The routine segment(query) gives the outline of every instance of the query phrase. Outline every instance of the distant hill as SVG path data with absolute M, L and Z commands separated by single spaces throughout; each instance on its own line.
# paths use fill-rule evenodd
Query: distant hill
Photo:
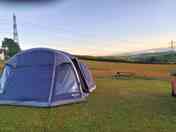
M 80 59 L 86 60 L 99 61 L 115 62 L 119 62 L 130 63 L 128 60 L 128 57 L 113 56 L 92 56 L 78 55 L 74 55 Z
M 169 48 L 157 48 L 159 49 L 154 49 L 142 51 L 135 52 L 118 55 L 106 56 L 96 56 L 98 57 L 92 56 L 78 56 L 79 58 L 84 59 L 91 60 L 102 61 L 119 62 L 134 63 L 138 63 L 155 64 L 175 64 L 176 62 L 176 50 L 172 50 Z
M 127 60 L 131 62 L 146 63 L 159 63 L 163 64 L 168 63 L 173 64 L 171 63 L 176 63 L 176 51 L 175 49 L 165 48 L 158 48 L 156 49 L 152 49 L 140 51 L 129 53 L 128 53 L 124 55 L 118 56 L 121 57 L 126 57 Z
M 134 55 L 131 55 L 127 56 L 128 60 L 131 61 L 142 63 L 162 63 L 162 64 L 166 63 L 170 63 L 170 64 L 172 63 L 176 63 L 176 52 L 174 51 L 171 52 L 169 51 L 165 52 L 161 52 L 151 53 L 146 53 Z
M 123 55 L 138 55 L 148 53 L 158 53 L 165 52 L 176 51 L 176 49 L 166 48 L 153 48 L 155 49 L 150 49 L 137 51 L 125 53 L 126 54 L 120 54 Z M 119 56 L 119 55 L 118 54 L 118 56 Z

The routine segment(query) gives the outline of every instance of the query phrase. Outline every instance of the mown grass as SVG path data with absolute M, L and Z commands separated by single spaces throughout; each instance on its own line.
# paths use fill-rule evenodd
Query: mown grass
M 101 79 L 96 79 L 97 86 L 97 90 L 89 97 L 87 102 L 85 102 L 78 104 L 67 105 L 53 108 L 34 108 L 26 107 L 4 106 L 0 106 L 0 131 L 37 131 L 35 132 L 44 131 L 61 131 L 65 132 L 69 131 L 74 132 L 119 132 L 126 132 L 130 131 L 139 132 L 143 131 L 144 132 L 160 132 L 173 131 L 176 127 L 176 104 L 175 106 L 176 99 L 170 96 L 170 92 L 169 85 L 168 81 L 135 79 L 131 80 L 123 80 Z
M 13 131 L 40 132 L 56 132 L 60 131 L 65 132 L 142 132 L 170 132 L 176 130 L 176 104 L 176 98 L 170 97 L 170 88 L 169 81 L 165 80 L 146 80 L 145 78 L 121 79 L 117 80 L 109 77 L 101 78 L 97 77 L 96 80 L 97 88 L 94 93 L 89 96 L 87 102 L 83 102 L 78 104 L 67 105 L 53 108 L 35 108 L 27 107 L 5 106 L 0 106 L 0 131 L 5 132 L 3 131 L 15 132 Z M 98 64 L 93 64 L 96 62 L 92 62 L 89 66 L 95 65 L 97 68 L 102 66 Z
M 100 77 L 111 76 L 117 72 L 129 72 L 133 73 L 138 76 L 153 77 L 160 78 L 169 79 L 171 70 L 172 71 L 175 70 L 176 66 L 176 64 L 147 64 L 125 63 L 121 63 L 103 62 L 87 61 L 83 61 L 86 62 L 89 66 L 90 68 L 93 73 L 94 77 Z

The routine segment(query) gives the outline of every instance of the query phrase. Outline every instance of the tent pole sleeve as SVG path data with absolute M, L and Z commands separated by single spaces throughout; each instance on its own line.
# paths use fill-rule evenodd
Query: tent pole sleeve
M 50 106 L 52 99 L 52 98 L 54 87 L 55 78 L 56 70 L 56 56 L 54 53 L 54 60 L 53 69 L 52 78 L 50 90 L 49 96 L 48 100 Z

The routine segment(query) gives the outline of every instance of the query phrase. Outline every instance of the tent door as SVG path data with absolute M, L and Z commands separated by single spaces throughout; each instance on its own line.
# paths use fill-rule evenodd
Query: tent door
M 76 60 L 78 59 L 72 59 L 72 61 L 77 70 L 80 80 L 83 92 L 88 93 L 89 93 L 89 89 L 87 85 L 82 72 L 81 71 L 78 63 L 80 63 Z
M 75 74 L 73 67 L 70 63 L 63 63 L 63 64 L 56 66 L 56 70 L 54 86 L 54 92 L 53 101 L 58 101 L 74 99 L 82 97 L 81 96 L 80 90 L 78 85 L 77 82 Z

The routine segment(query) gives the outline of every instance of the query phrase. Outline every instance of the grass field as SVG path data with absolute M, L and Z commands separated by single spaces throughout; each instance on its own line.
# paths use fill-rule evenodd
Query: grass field
M 128 72 L 132 72 L 139 76 L 152 77 L 160 78 L 169 79 L 170 74 L 169 76 L 170 71 L 176 70 L 176 64 L 144 64 L 120 63 L 115 63 L 99 62 L 87 61 L 83 61 L 86 62 L 89 66 L 91 70 L 92 70 L 95 77 L 101 77 L 110 76 L 116 72 L 119 71 L 124 72 L 122 71 Z
M 168 72 L 176 67 L 176 65 L 152 65 L 134 64 L 112 63 L 90 61 L 86 61 L 92 71 L 97 84 L 97 88 L 93 94 L 89 96 L 87 102 L 76 104 L 68 105 L 52 108 L 34 108 L 26 107 L 4 106 L 0 106 L 0 131 L 6 131 L 11 132 L 18 131 L 43 132 L 56 132 L 60 131 L 65 132 L 142 132 L 173 132 L 176 128 L 176 98 L 170 97 L 170 85 L 168 80 L 169 78 Z M 130 79 L 112 79 L 111 75 L 117 71 L 128 71 L 133 72 L 141 76 L 153 77 L 162 78 L 160 79 L 152 79 L 154 80 L 132 78 Z

